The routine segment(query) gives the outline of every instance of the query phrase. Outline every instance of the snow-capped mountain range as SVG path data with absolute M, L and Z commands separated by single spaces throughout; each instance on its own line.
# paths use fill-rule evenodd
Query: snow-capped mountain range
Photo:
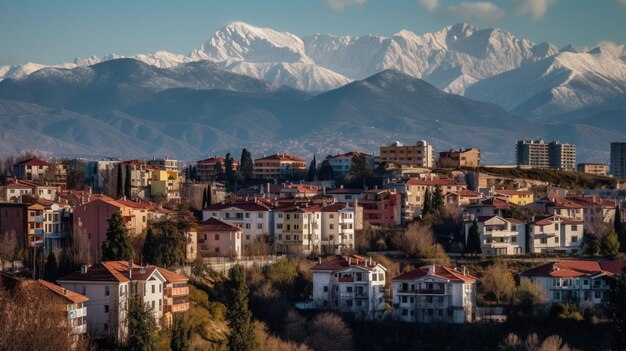
M 388 69 L 395 69 L 430 83 L 443 91 L 467 96 L 473 99 L 499 104 L 509 110 L 529 116 L 540 116 L 565 113 L 582 108 L 591 107 L 626 94 L 626 50 L 624 45 L 602 43 L 591 49 L 579 48 L 569 45 L 560 50 L 550 43 L 536 44 L 499 29 L 479 29 L 466 23 L 446 27 L 436 32 L 419 35 L 405 29 L 389 37 L 370 35 L 356 37 L 321 34 L 301 38 L 291 33 L 256 27 L 242 22 L 234 22 L 219 30 L 204 44 L 186 56 L 160 50 L 150 55 L 140 54 L 129 57 L 160 68 L 168 68 L 195 61 L 208 60 L 225 70 L 264 80 L 277 86 L 284 85 L 310 92 L 328 91 Z M 48 66 L 28 63 L 20 65 L 0 67 L 0 79 L 12 78 L 19 79 Z M 53 66 L 59 68 L 75 68 L 124 57 L 114 54 L 101 57 L 91 57 Z

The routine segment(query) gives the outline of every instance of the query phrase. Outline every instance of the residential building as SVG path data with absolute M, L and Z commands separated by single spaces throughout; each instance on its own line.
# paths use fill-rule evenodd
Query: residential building
M 44 243 L 44 213 L 45 207 L 39 204 L 27 203 L 0 203 L 0 233 L 15 233 L 18 243 L 20 249 L 36 247 L 35 246 L 42 247 Z
M 333 177 L 338 178 L 345 177 L 348 173 L 352 165 L 352 158 L 355 156 L 362 156 L 366 158 L 373 167 L 373 159 L 372 155 L 356 151 L 346 153 L 332 156 L 327 158 L 330 164 L 333 169 Z
M 156 267 L 159 272 L 165 279 L 165 283 L 164 287 L 165 291 L 164 298 L 164 305 L 163 324 L 167 327 L 172 327 L 175 316 L 180 316 L 186 314 L 189 310 L 190 305 L 189 300 L 189 289 L 188 284 L 189 278 L 160 267 Z
M 65 246 L 69 237 L 72 223 L 72 208 L 66 203 L 55 202 L 41 198 L 37 198 L 31 195 L 23 195 L 23 201 L 27 203 L 36 204 L 43 206 L 43 220 L 42 224 L 43 232 L 43 240 L 44 254 L 47 256 L 53 249 L 60 248 Z
M 108 227 L 108 221 L 115 212 L 120 212 L 124 218 L 128 231 L 130 235 L 137 235 L 142 233 L 147 229 L 148 211 L 145 206 L 135 202 L 124 200 L 115 200 L 102 195 L 93 200 L 84 204 L 75 207 L 74 210 L 73 220 L 74 236 L 81 236 L 86 237 L 89 243 L 91 260 L 95 263 L 100 262 L 101 258 L 101 250 L 102 244 L 106 239 L 106 234 Z
M 550 253 L 573 254 L 582 252 L 583 238 L 583 222 L 569 219 L 556 215 L 550 217 L 539 219 L 529 223 L 528 230 L 528 253 Z
M 612 142 L 610 148 L 610 174 L 615 177 L 626 178 L 626 142 Z
M 337 256 L 313 266 L 310 270 L 313 276 L 313 298 L 316 308 L 331 310 L 343 313 L 351 313 L 358 319 L 366 319 L 370 320 L 382 318 L 385 312 L 385 280 L 386 268 L 372 259 L 354 255 Z
M 45 181 L 62 184 L 65 184 L 67 175 L 66 168 L 62 165 L 55 165 L 41 159 L 36 158 L 32 158 L 16 163 L 13 167 L 13 174 L 17 179 L 24 180 L 36 180 Z
M 465 217 L 471 220 L 483 216 L 490 216 L 495 215 L 500 216 L 504 215 L 504 212 L 515 205 L 511 204 L 504 199 L 493 197 L 494 198 L 487 199 L 474 203 L 467 205 L 464 208 Z
M 197 252 L 202 257 L 222 257 L 239 258 L 242 254 L 242 246 L 243 230 L 239 227 L 220 220 L 214 217 L 209 218 L 198 225 L 198 247 Z
M 160 159 L 154 158 L 146 163 L 154 167 L 165 170 L 168 172 L 174 172 L 178 173 L 179 172 L 178 165 L 178 161 L 176 160 L 170 159 L 166 157 L 167 158 L 158 158 Z
M 337 202 L 353 204 L 363 197 L 362 193 L 365 191 L 362 189 L 350 189 L 344 188 L 342 184 L 338 189 L 327 190 L 325 193 L 328 196 L 330 196 Z
M 613 221 L 618 203 L 616 200 L 603 198 L 598 196 L 581 195 L 577 196 L 568 196 L 566 199 L 583 207 L 584 222 L 590 225 L 597 222 L 601 222 L 608 223 Z
M 254 160 L 254 170 L 253 174 L 254 178 L 267 179 L 281 179 L 306 172 L 307 168 L 307 162 L 299 157 L 283 153 L 281 154 L 276 154 Z
M 403 146 L 398 140 L 388 146 L 380 146 L 380 154 L 378 163 L 384 162 L 417 167 L 423 167 L 432 168 L 434 164 L 433 150 L 432 145 L 428 144 L 425 140 L 420 140 L 414 145 Z
M 532 168 L 548 168 L 569 171 L 574 171 L 576 168 L 576 156 L 575 145 L 563 143 L 557 141 L 553 141 L 547 144 L 542 140 L 518 140 L 516 147 L 516 158 L 518 166 L 528 166 Z
M 120 160 L 108 159 L 102 159 L 104 160 L 90 161 L 86 162 L 84 171 L 85 175 L 85 181 L 92 189 L 95 192 L 101 193 L 105 191 L 105 187 L 107 182 L 112 185 L 113 183 L 112 179 L 117 179 L 116 167 L 122 162 Z
M 33 195 L 46 200 L 55 200 L 60 190 L 59 185 L 46 184 L 42 182 L 38 181 L 11 179 L 4 185 L 0 187 L 0 201 L 15 202 L 25 202 L 21 199 L 23 195 Z
M 607 176 L 609 173 L 609 166 L 608 164 L 598 163 L 579 163 L 577 166 L 577 172 L 601 176 Z
M 373 189 L 364 192 L 362 199 L 358 201 L 358 206 L 362 207 L 363 211 L 363 222 L 367 225 L 381 227 L 387 226 L 388 227 L 400 225 L 402 220 L 401 203 L 401 195 L 394 190 L 384 189 Z
M 466 189 L 462 189 L 455 191 L 450 191 L 444 195 L 445 201 L 446 204 L 455 207 L 467 206 L 467 205 L 479 202 L 483 197 L 481 193 L 476 192 Z
M 548 305 L 568 303 L 573 304 L 581 309 L 599 307 L 606 307 L 609 300 L 609 292 L 611 280 L 617 275 L 621 274 L 621 270 L 626 264 L 625 260 L 613 261 L 592 261 L 568 260 L 548 263 L 523 272 L 519 274 L 521 281 L 529 280 L 539 287 L 543 299 Z
M 507 202 L 515 205 L 522 206 L 532 203 L 534 200 L 534 195 L 531 191 L 525 190 L 496 189 L 494 191 L 495 195 L 501 197 Z
M 267 240 L 272 236 L 273 221 L 272 210 L 268 205 L 254 198 L 253 200 L 227 204 L 215 204 L 203 209 L 203 213 L 202 220 L 205 221 L 213 217 L 232 225 L 236 226 L 243 230 L 242 250 L 241 254 L 245 254 L 249 245 L 258 240 Z
M 574 172 L 576 169 L 576 152 L 575 145 L 564 143 L 557 141 L 553 141 L 549 143 L 549 168 L 554 169 Z
M 123 173 L 125 182 L 128 178 L 125 173 L 130 172 L 131 188 L 131 199 L 139 198 L 144 199 L 148 197 L 147 191 L 148 191 L 151 183 L 153 166 L 149 166 L 145 161 L 135 160 L 131 160 L 127 161 L 124 161 L 119 165 L 125 168 Z
M 170 170 L 155 168 L 152 171 L 152 179 L 150 185 L 150 196 L 153 198 L 162 198 L 167 201 L 180 202 L 180 190 L 182 178 L 177 170 Z
M 406 322 L 429 323 L 437 322 L 442 323 L 464 323 L 473 321 L 476 304 L 476 285 L 477 279 L 464 271 L 459 271 L 439 265 L 422 266 L 392 279 L 392 290 L 393 312 L 394 317 Z
M 495 216 L 479 217 L 475 219 L 480 237 L 482 254 L 489 256 L 504 255 L 513 255 L 524 254 L 526 251 L 526 222 L 511 218 L 506 218 Z M 466 243 L 468 238 L 470 228 L 473 224 L 473 221 L 466 221 L 465 226 Z
M 225 171 L 225 161 L 224 157 L 219 156 L 215 156 L 207 159 L 197 161 L 195 169 L 195 180 L 200 181 L 209 181 L 214 180 L 216 175 L 215 171 L 217 163 L 220 163 L 223 171 Z M 233 166 L 233 170 L 237 169 L 240 162 L 234 159 L 232 161 Z
M 274 209 L 274 221 L 275 225 L 273 237 L 275 250 L 280 253 L 308 253 L 321 254 L 321 249 L 322 215 L 320 206 L 298 207 L 300 206 L 289 206 L 281 208 Z
M 355 249 L 354 243 L 355 233 L 358 221 L 357 217 L 363 214 L 354 207 L 341 203 L 336 203 L 321 207 L 322 222 L 321 220 L 321 252 L 325 254 L 342 254 L 345 249 L 351 250 Z
M 411 178 L 406 181 L 407 201 L 407 211 L 413 213 L 413 217 L 420 215 L 423 207 L 427 190 L 432 197 L 437 187 L 441 190 L 442 196 L 444 197 L 451 192 L 460 192 L 466 189 L 466 185 L 457 183 L 454 179 L 440 178 L 429 178 L 425 179 L 419 178 Z
M 438 166 L 444 168 L 476 167 L 480 166 L 480 150 L 475 148 L 466 148 L 468 149 L 451 150 L 439 153 L 439 159 Z

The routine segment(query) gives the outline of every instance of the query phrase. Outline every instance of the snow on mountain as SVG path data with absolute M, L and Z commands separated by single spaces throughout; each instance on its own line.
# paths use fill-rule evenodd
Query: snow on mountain
M 521 114 L 543 116 L 562 113 L 600 104 L 610 99 L 626 93 L 626 62 L 616 56 L 602 52 L 595 53 L 591 53 L 562 52 L 556 55 L 483 80 L 470 87 L 466 92 L 465 96 L 474 99 L 494 103 Z

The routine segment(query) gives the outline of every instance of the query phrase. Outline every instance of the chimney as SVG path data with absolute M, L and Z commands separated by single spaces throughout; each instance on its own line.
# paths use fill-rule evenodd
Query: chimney
M 435 271 L 435 265 L 429 265 L 428 268 L 428 275 L 434 275 Z
M 86 265 L 81 265 L 81 274 L 87 274 L 88 270 L 88 266 Z
M 467 266 L 461 266 L 462 270 L 462 274 L 465 276 L 467 272 L 466 267 Z
M 129 260 L 128 263 L 128 269 L 129 275 L 129 279 L 132 279 L 132 267 L 133 263 L 132 260 Z

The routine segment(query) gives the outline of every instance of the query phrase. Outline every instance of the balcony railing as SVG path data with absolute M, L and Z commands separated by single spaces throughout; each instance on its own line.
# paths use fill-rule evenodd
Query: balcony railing
M 189 309 L 189 302 L 184 302 L 186 303 L 182 303 L 171 305 L 167 305 L 165 309 L 166 312 L 176 313 L 188 311 Z
M 189 293 L 189 288 L 187 287 L 180 287 L 178 288 L 167 288 L 166 291 L 167 297 L 180 296 L 188 295 Z
M 76 326 L 72 328 L 73 335 L 74 334 L 85 334 L 87 331 L 87 325 L 85 324 L 81 324 L 83 325 Z
M 423 294 L 427 295 L 430 294 L 445 295 L 445 288 L 437 289 L 412 289 L 408 288 L 406 289 L 401 288 L 397 289 L 398 294 L 399 293 L 404 293 Z

